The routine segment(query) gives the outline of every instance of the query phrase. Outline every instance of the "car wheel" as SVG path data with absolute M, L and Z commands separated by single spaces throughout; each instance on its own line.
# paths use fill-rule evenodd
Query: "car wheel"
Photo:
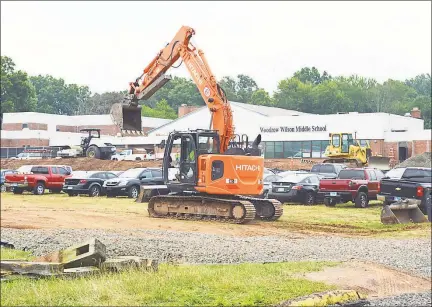
M 33 190 L 33 194 L 38 195 L 43 195 L 45 191 L 45 188 L 44 183 L 40 182 L 38 182 L 34 188 Z
M 368 200 L 368 195 L 364 192 L 359 192 L 355 200 L 355 207 L 360 208 L 364 208 L 368 207 L 369 199 Z
M 91 187 L 89 191 L 89 196 L 92 197 L 96 197 L 100 196 L 100 191 L 101 193 L 100 187 L 96 185 L 95 185 Z
M 325 198 L 324 201 L 325 206 L 330 207 L 335 207 L 336 203 L 336 200 L 332 198 Z
M 305 195 L 304 204 L 310 206 L 315 204 L 315 195 L 311 192 L 309 192 Z
M 23 194 L 23 190 L 18 188 L 14 188 L 13 191 L 14 194 Z
M 130 187 L 128 191 L 128 197 L 131 198 L 135 198 L 135 199 L 137 198 L 139 194 L 139 190 L 138 186 L 134 185 Z
M 5 185 L 1 185 L 1 192 L 6 192 L 6 186 Z

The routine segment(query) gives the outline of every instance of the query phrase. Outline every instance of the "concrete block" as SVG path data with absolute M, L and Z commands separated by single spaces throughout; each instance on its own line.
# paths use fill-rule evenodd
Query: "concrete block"
M 75 245 L 64 250 L 54 252 L 44 256 L 38 258 L 34 261 L 47 262 L 58 262 L 63 264 L 65 269 L 70 268 L 84 267 L 93 266 L 99 267 L 106 259 L 106 249 L 105 245 L 96 239 L 92 239 L 88 241 L 80 244 Z
M 158 264 L 157 260 L 147 259 L 135 256 L 119 256 L 119 257 L 106 260 L 101 266 L 102 270 L 117 272 L 125 270 L 134 269 L 149 271 L 158 271 Z
M 64 268 L 63 264 L 59 263 L 47 262 L 33 262 L 23 261 L 5 260 L 1 260 L 0 265 L 1 275 L 8 275 L 8 273 L 19 274 L 27 274 L 48 276 L 57 275 L 62 273 Z

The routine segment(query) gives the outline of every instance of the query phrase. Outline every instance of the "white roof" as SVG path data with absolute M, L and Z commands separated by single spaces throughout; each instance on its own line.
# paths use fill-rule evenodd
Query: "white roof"
M 231 105 L 234 106 L 258 113 L 262 115 L 270 117 L 273 116 L 295 116 L 308 114 L 310 113 L 306 113 L 298 111 L 291 110 L 275 107 L 263 106 L 259 105 L 255 105 L 244 103 L 234 102 L 230 102 Z
M 21 112 L 17 113 L 3 113 L 3 123 L 32 123 L 30 122 L 52 125 L 78 126 L 93 125 L 112 125 L 114 124 L 109 114 L 97 115 L 77 115 L 73 116 L 53 114 L 30 112 Z M 142 117 L 142 126 L 145 127 L 155 128 L 173 121 L 169 119 Z M 55 130 L 55 126 L 54 129 L 48 129 L 51 130 Z

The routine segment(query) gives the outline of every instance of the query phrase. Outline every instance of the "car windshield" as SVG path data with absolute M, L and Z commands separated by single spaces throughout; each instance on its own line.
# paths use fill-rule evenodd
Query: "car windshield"
M 141 168 L 137 168 L 133 169 L 130 169 L 124 172 L 117 177 L 121 178 L 134 178 L 138 177 L 138 175 L 145 169 Z
M 363 170 L 341 170 L 338 177 L 340 179 L 365 179 L 365 175 Z
M 289 175 L 284 177 L 278 180 L 280 182 L 286 182 L 297 183 L 301 181 L 307 177 L 311 175 L 309 174 L 291 174 Z

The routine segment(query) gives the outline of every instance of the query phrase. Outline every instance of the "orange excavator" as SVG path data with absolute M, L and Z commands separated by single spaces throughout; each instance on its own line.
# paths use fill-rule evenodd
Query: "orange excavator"
M 166 195 L 159 195 L 151 197 L 148 203 L 148 212 L 151 217 L 165 218 L 214 220 L 244 224 L 256 219 L 269 221 L 276 220 L 283 214 L 281 203 L 276 200 L 259 198 L 263 190 L 264 161 L 259 146 L 261 134 L 250 144 L 247 135 L 234 135 L 234 129 L 232 111 L 224 91 L 211 71 L 203 52 L 195 48 L 190 41 L 195 32 L 192 28 L 183 25 L 172 41 L 163 48 L 144 70 L 142 75 L 130 83 L 128 95 L 123 102 L 113 106 L 111 114 L 122 130 L 141 130 L 141 118 L 139 101 L 147 99 L 171 79 L 164 73 L 180 59 L 184 62 L 211 113 L 210 130 L 173 131 L 161 144 L 164 149 L 163 170 L 164 181 L 170 192 Z M 179 153 L 179 161 L 173 161 L 172 156 Z

